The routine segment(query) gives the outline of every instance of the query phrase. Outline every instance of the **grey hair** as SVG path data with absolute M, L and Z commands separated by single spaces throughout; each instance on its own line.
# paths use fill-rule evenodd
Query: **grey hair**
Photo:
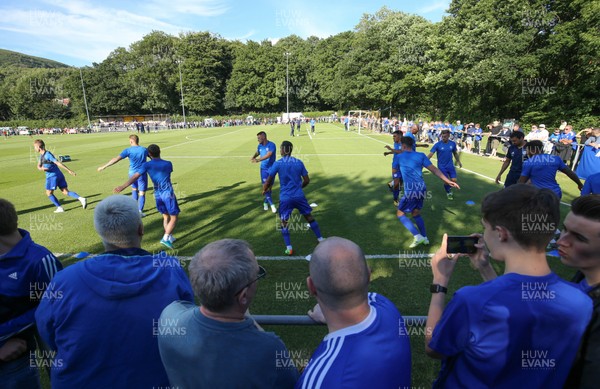
M 225 310 L 234 304 L 236 298 L 235 294 L 247 284 L 252 282 L 258 271 L 258 264 L 250 246 L 246 241 L 237 239 L 223 239 L 208 244 L 199 251 L 193 258 L 189 266 L 189 276 L 193 289 L 201 304 L 210 310 L 217 312 Z
M 131 197 L 123 195 L 112 195 L 101 201 L 96 207 L 94 213 L 94 226 L 104 243 L 114 246 L 121 247 L 131 247 L 138 239 L 138 231 L 141 224 L 141 218 L 139 214 L 137 202 Z

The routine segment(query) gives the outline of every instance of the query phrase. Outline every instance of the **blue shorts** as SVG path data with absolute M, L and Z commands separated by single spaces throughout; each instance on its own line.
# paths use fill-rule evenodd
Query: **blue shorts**
M 403 213 L 410 214 L 413 210 L 417 209 L 419 210 L 423 208 L 424 199 L 426 198 L 427 192 L 425 191 L 419 191 L 417 192 L 405 192 L 402 197 L 400 201 L 398 206 L 398 210 L 402 211 Z
M 146 173 L 141 175 L 140 175 L 136 181 L 131 185 L 132 189 L 141 191 L 145 192 L 147 190 L 148 184 L 148 177 Z M 130 177 L 134 174 L 130 174 L 129 177 Z
M 180 212 L 175 194 L 172 191 L 158 192 L 155 191 L 154 193 L 156 205 L 157 210 L 162 214 L 174 215 L 178 215 Z
M 307 215 L 311 213 L 312 209 L 308 203 L 305 197 L 299 198 L 293 198 L 280 201 L 279 208 L 280 219 L 284 221 L 288 221 L 294 209 L 298 209 L 301 215 Z
M 65 177 L 62 173 L 49 177 L 46 177 L 46 190 L 56 190 L 57 188 L 61 189 L 69 187 L 68 186 Z
M 521 175 L 521 171 L 510 171 L 507 175 L 505 180 L 504 187 L 508 187 L 512 185 L 517 184 L 519 179 Z
M 455 166 L 438 166 L 438 169 L 447 177 L 451 179 L 457 177 L 456 171 L 454 167 Z

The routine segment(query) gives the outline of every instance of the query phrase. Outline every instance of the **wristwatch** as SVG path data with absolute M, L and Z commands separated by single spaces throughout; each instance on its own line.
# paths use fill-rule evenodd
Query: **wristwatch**
M 442 293 L 446 294 L 448 292 L 448 288 L 446 287 L 444 287 L 438 284 L 432 284 L 430 287 L 430 292 L 433 293 Z

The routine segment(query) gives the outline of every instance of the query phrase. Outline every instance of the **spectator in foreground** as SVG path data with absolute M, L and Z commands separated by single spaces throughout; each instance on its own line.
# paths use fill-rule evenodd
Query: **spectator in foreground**
M 433 276 L 432 295 L 426 327 L 426 353 L 433 358 L 442 359 L 442 368 L 434 387 L 439 388 L 446 387 L 561 388 L 567 378 L 581 340 L 592 313 L 592 302 L 587 296 L 571 284 L 560 279 L 548 266 L 545 249 L 553 235 L 560 218 L 558 198 L 549 189 L 539 189 L 532 186 L 517 184 L 486 196 L 482 203 L 482 220 L 484 234 L 480 235 L 476 253 L 471 255 L 471 261 L 485 279 L 492 280 L 481 285 L 462 287 L 445 307 L 445 296 L 456 261 L 453 255 L 447 255 L 447 235 L 443 239 L 442 244 L 431 260 Z M 495 273 L 489 264 L 489 256 L 505 263 L 505 274 L 495 278 Z
M 410 344 L 403 318 L 393 303 L 384 296 L 374 293 L 368 293 L 370 274 L 363 251 L 354 242 L 338 237 L 331 237 L 318 244 L 311 257 L 310 264 L 310 275 L 307 280 L 308 290 L 316 297 L 318 304 L 308 313 L 314 320 L 327 323 L 329 333 L 315 351 L 295 388 L 408 388 L 411 383 L 411 359 Z
M 577 388 L 596 388 L 600 380 L 600 195 L 586 195 L 573 200 L 571 210 L 564 220 L 564 227 L 557 244 L 562 263 L 578 270 L 573 280 L 582 291 L 592 298 L 594 305 L 593 316 L 582 341 L 580 348 L 565 387 L 570 389 Z
M 141 248 L 143 226 L 137 202 L 130 197 L 120 195 L 107 197 L 99 203 L 94 212 L 94 225 L 103 242 L 105 253 L 74 264 L 57 274 L 53 281 L 56 290 L 62 293 L 44 297 L 36 313 L 36 320 L 41 336 L 56 353 L 55 359 L 61 362 L 61 367 L 52 371 L 51 382 L 53 389 L 90 388 L 147 388 L 170 385 L 160 358 L 157 338 L 158 320 L 163 309 L 172 301 L 179 300 L 193 301 L 193 295 L 189 281 L 177 260 L 162 253 L 153 255 Z
M 281 340 L 272 333 L 264 332 L 247 313 L 257 290 L 257 281 L 266 275 L 265 269 L 259 266 L 249 245 L 244 240 L 224 239 L 208 244 L 195 255 L 189 267 L 189 274 L 194 291 L 200 302 L 200 308 L 191 302 L 183 301 L 174 302 L 165 308 L 160 318 L 159 339 L 160 353 L 172 386 L 183 388 L 292 388 L 298 377 L 298 372 L 289 358 L 289 353 Z
M 28 231 L 18 228 L 18 217 L 14 205 L 6 200 L 0 198 L 0 277 L 2 281 L 0 285 L 0 387 L 7 389 L 25 389 L 40 388 L 39 370 L 32 355 L 36 348 L 34 315 L 39 302 L 49 285 L 54 275 L 64 267 L 48 249 L 33 242 Z

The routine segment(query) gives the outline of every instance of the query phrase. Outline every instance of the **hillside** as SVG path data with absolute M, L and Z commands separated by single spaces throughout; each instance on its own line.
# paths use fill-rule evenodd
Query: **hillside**
M 2 49 L 0 49 L 0 68 L 9 66 L 13 66 L 25 68 L 59 68 L 70 67 L 67 65 L 54 61 L 43 58 L 31 56 L 16 52 Z

